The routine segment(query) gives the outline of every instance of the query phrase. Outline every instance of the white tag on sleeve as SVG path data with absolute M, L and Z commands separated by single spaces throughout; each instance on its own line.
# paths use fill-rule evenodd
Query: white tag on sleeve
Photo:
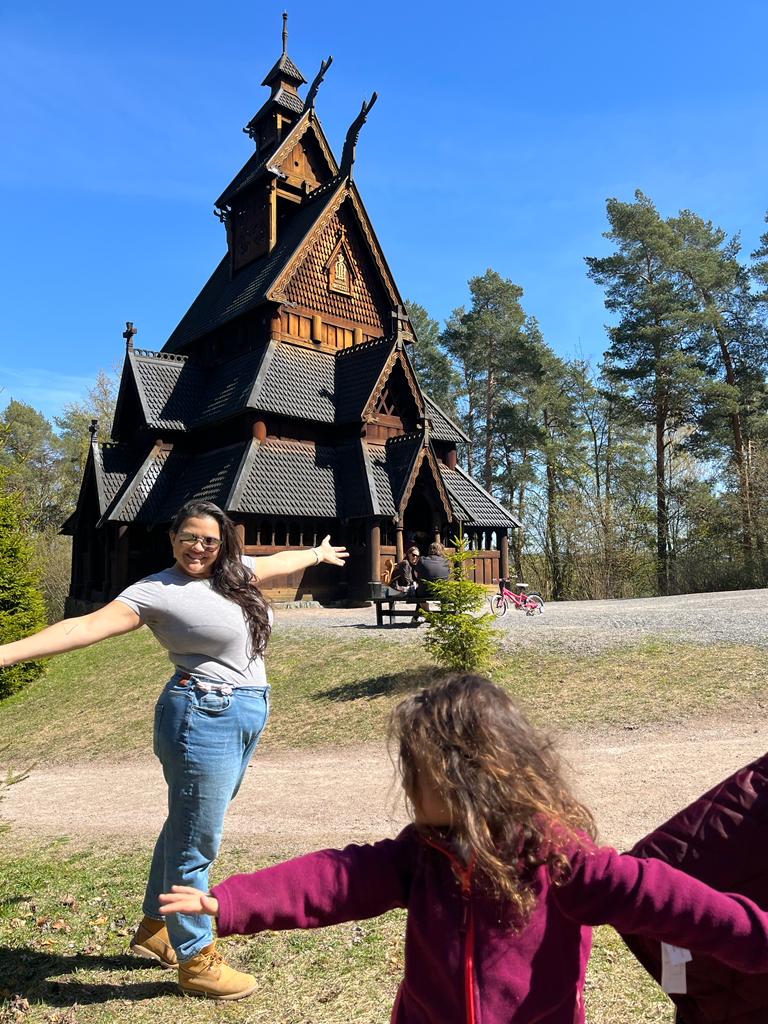
M 693 959 L 689 950 L 661 942 L 662 971 L 661 986 L 664 992 L 668 994 L 683 994 L 687 993 L 686 976 L 686 963 Z

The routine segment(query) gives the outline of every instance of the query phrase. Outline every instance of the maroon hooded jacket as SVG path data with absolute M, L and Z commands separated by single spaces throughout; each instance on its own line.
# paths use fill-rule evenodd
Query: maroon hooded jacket
M 593 925 L 610 923 L 623 933 L 644 935 L 718 958 L 742 971 L 768 971 L 768 915 L 746 898 L 723 895 L 658 859 L 641 859 L 606 848 L 581 848 L 572 853 L 572 876 L 566 885 L 553 886 L 543 866 L 535 876 L 536 905 L 524 928 L 515 931 L 509 906 L 492 899 L 473 883 L 471 872 L 440 846 L 425 840 L 412 825 L 394 839 L 310 854 L 252 874 L 234 876 L 211 890 L 219 902 L 218 929 L 219 935 L 322 926 L 374 917 L 394 908 L 407 908 L 405 971 L 392 1014 L 393 1024 L 583 1024 L 584 1014 L 582 991 Z
M 658 858 L 720 890 L 742 893 L 768 908 L 768 755 L 764 755 L 720 783 L 637 844 L 631 852 L 639 856 Z M 768 1020 L 768 974 L 747 975 L 705 956 L 697 956 L 686 966 L 687 994 L 671 996 L 677 1007 L 677 1024 L 766 1024 Z M 660 947 L 658 942 L 636 936 L 623 935 L 625 941 L 641 962 L 658 981 L 660 975 Z

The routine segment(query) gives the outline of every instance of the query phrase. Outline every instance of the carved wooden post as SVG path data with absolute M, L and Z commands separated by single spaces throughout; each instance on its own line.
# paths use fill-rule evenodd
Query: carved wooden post
M 396 524 L 396 561 L 401 561 L 405 557 L 404 546 L 404 523 L 399 519 Z
M 508 530 L 504 529 L 501 533 L 500 542 L 500 567 L 499 572 L 501 578 L 509 578 L 509 545 Z
M 235 528 L 242 550 L 245 546 L 245 525 L 242 523 L 235 523 Z
M 380 526 L 377 520 L 372 520 L 369 526 L 368 543 L 369 581 L 379 581 L 381 570 L 380 554 L 381 544 Z

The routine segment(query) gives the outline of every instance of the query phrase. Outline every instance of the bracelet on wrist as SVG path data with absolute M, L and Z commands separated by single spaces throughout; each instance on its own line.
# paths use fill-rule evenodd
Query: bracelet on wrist
M 320 557 L 319 553 L 315 547 L 312 547 L 311 550 L 315 557 L 315 565 L 319 564 L 321 560 Z

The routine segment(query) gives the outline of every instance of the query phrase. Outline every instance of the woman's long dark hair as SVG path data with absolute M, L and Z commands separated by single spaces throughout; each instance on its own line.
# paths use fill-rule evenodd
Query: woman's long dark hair
M 525 922 L 535 904 L 534 872 L 545 864 L 554 884 L 565 882 L 570 873 L 569 851 L 594 839 L 596 829 L 590 812 L 570 793 L 551 739 L 530 724 L 506 692 L 482 676 L 454 674 L 402 701 L 392 712 L 388 738 L 395 749 L 405 792 L 411 807 L 419 801 L 419 778 L 426 778 L 450 810 L 452 840 L 466 863 L 473 861 L 487 886 L 516 910 L 519 922 Z
M 211 502 L 194 500 L 188 502 L 179 509 L 171 526 L 171 533 L 177 534 L 189 518 L 210 517 L 220 525 L 221 541 L 218 556 L 212 567 L 211 585 L 213 590 L 240 606 L 250 629 L 251 639 L 251 658 L 263 655 L 271 632 L 267 602 L 253 581 L 253 575 L 242 563 L 242 545 L 234 523 L 218 506 Z

